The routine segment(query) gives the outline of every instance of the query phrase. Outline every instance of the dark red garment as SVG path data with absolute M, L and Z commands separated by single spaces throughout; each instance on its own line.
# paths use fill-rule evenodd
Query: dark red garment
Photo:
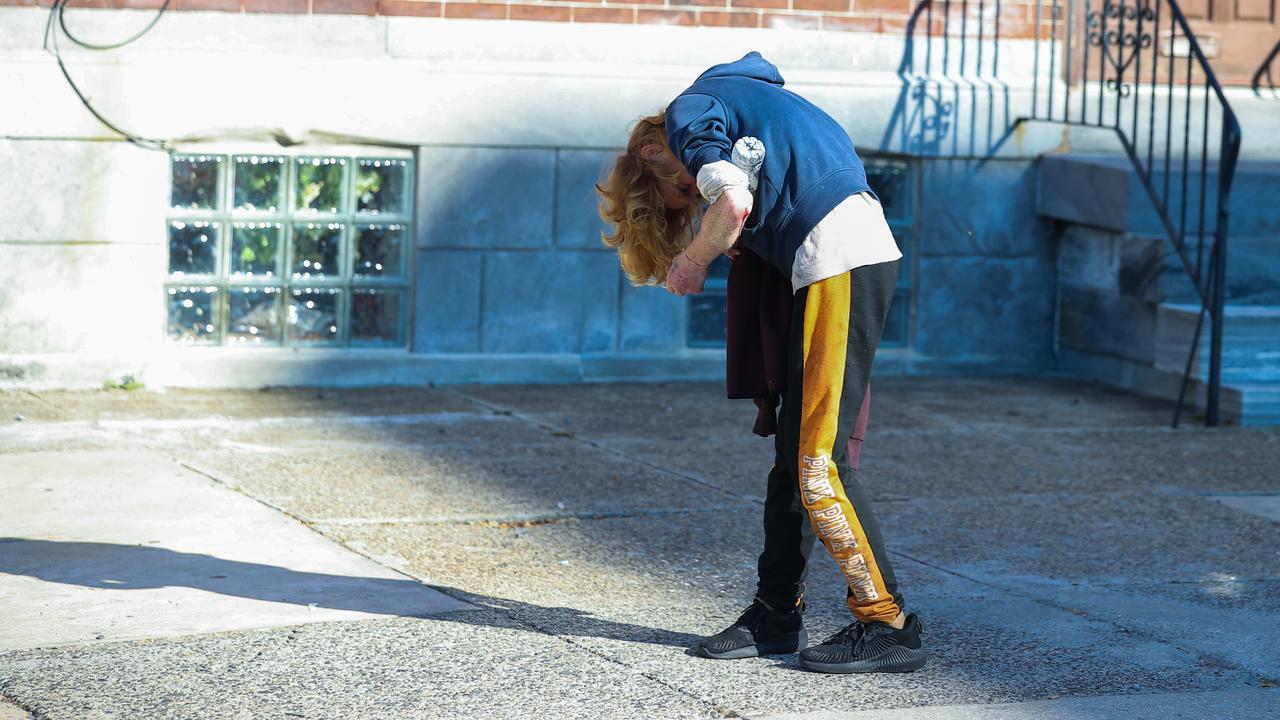
M 744 249 L 731 263 L 727 286 L 727 326 L 726 330 L 727 390 L 729 399 L 752 399 L 759 409 L 753 432 L 766 437 L 777 432 L 776 408 L 786 383 L 786 356 L 794 294 L 790 282 L 775 266 L 749 250 Z
M 787 350 L 794 296 L 790 281 L 775 266 L 745 248 L 731 263 L 727 286 L 726 371 L 728 399 L 752 399 L 759 410 L 752 432 L 767 438 L 777 433 L 777 408 L 786 383 Z M 869 382 L 861 409 L 847 448 L 850 467 L 857 470 L 862 442 L 865 438 L 870 406 L 870 386 Z

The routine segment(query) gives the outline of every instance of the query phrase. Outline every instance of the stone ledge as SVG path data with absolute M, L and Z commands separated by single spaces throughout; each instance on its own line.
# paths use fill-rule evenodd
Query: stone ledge
M 134 375 L 150 388 L 248 388 L 301 385 L 339 387 L 473 383 L 566 383 L 613 380 L 650 381 L 723 379 L 724 350 L 687 350 L 663 354 L 459 353 L 418 354 L 400 350 L 331 350 L 199 348 L 169 348 L 146 356 L 98 356 L 83 354 L 0 355 L 0 389 L 95 389 L 124 375 Z
M 1064 348 L 1059 351 L 1059 369 L 1079 379 L 1096 382 L 1157 399 L 1176 401 L 1181 381 L 1180 373 L 1172 372 L 1124 359 Z M 1220 419 L 1225 424 L 1237 424 L 1241 422 L 1243 401 L 1242 394 L 1238 388 L 1224 385 L 1221 389 Z M 1207 385 L 1192 377 L 1187 390 L 1187 407 L 1202 411 L 1206 406 Z M 1184 407 L 1183 420 L 1191 423 L 1193 419 Z

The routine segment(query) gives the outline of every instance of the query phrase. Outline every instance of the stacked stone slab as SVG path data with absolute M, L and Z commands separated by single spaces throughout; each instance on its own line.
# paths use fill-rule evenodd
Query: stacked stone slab
M 1145 189 L 1124 158 L 1060 155 L 1042 157 L 1037 174 L 1037 208 L 1041 215 L 1060 221 L 1055 235 L 1058 255 L 1059 368 L 1084 377 L 1156 397 L 1176 399 L 1190 355 L 1199 307 L 1193 287 L 1172 244 L 1164 232 Z M 1273 199 L 1280 196 L 1280 165 L 1273 163 L 1244 163 L 1235 178 L 1228 245 L 1226 320 L 1224 326 L 1222 415 L 1226 419 L 1243 424 L 1280 424 L 1280 211 Z M 1208 323 L 1192 358 L 1188 398 L 1203 409 L 1208 372 Z M 1187 197 L 1198 203 L 1198 187 L 1192 187 Z

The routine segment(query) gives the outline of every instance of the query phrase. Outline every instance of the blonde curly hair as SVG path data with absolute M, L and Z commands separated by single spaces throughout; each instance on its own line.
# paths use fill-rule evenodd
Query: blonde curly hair
M 659 190 L 659 181 L 676 181 L 676 174 L 663 171 L 650 161 L 641 158 L 641 147 L 657 144 L 666 149 L 665 110 L 657 114 L 639 119 L 631 131 L 625 153 L 618 156 L 610 174 L 603 184 L 596 184 L 595 189 L 601 199 L 599 214 L 614 230 L 613 235 L 603 230 L 601 237 L 603 244 L 617 250 L 621 266 L 634 286 L 655 285 L 663 282 L 675 257 L 683 251 L 692 238 L 699 207 L 695 202 L 682 209 L 669 209 L 664 206 Z

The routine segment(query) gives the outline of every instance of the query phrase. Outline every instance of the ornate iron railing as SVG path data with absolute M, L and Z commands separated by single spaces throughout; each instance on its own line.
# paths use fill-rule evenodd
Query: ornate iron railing
M 1120 140 L 1193 287 L 1200 308 L 1173 422 L 1176 427 L 1198 351 L 1205 317 L 1211 319 L 1205 425 L 1219 425 L 1225 276 L 1231 186 L 1241 143 L 1241 128 L 1186 18 L 1174 0 L 1038 0 L 1035 6 L 1036 48 L 1031 111 L 1028 118 L 1113 130 Z

